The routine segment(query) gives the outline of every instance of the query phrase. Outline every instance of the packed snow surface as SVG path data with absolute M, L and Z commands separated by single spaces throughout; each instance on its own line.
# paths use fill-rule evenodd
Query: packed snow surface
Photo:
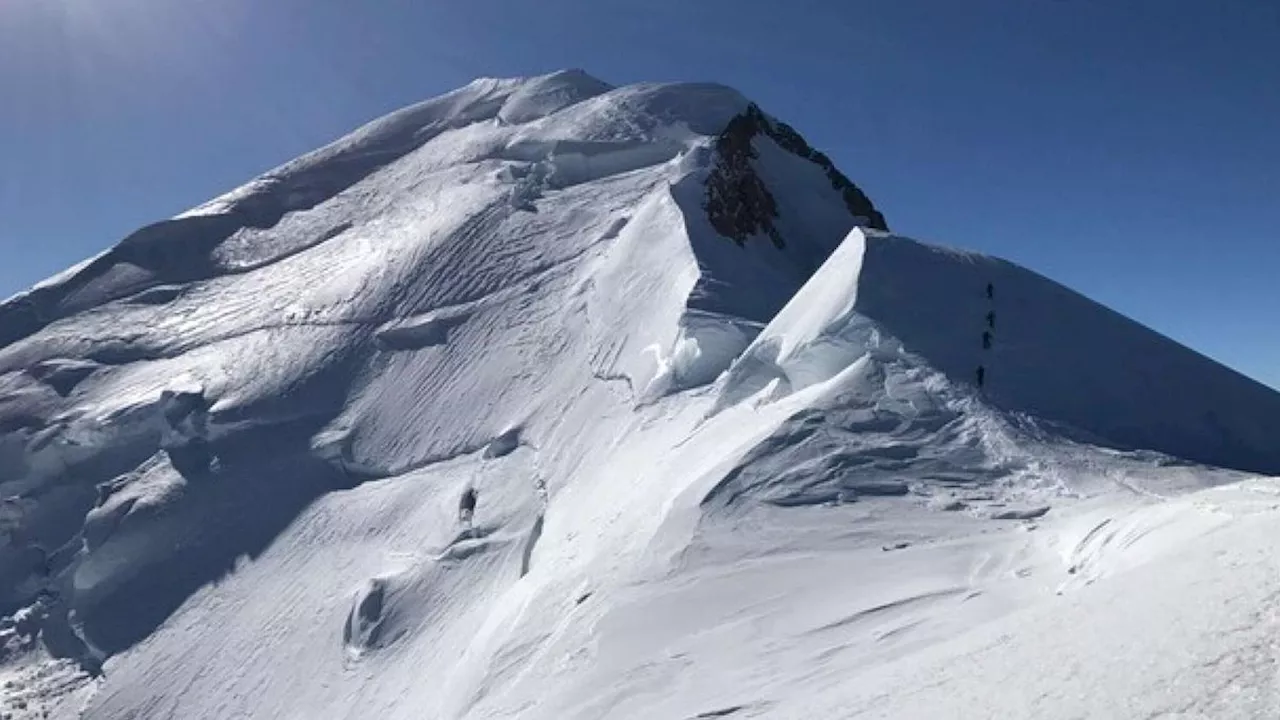
M 0 305 L 0 712 L 11 718 L 941 718 L 1038 717 L 1252 718 L 1280 716 L 1280 480 L 1280 395 L 1029 271 L 992 258 L 929 246 L 870 227 L 812 149 L 733 90 L 713 84 L 647 84 L 613 88 L 577 70 L 533 78 L 485 79 L 390 115 L 185 214 L 141 229 L 106 252 Z M 727 160 L 723 133 L 738 116 L 770 125 Z M 761 226 L 770 229 L 742 241 L 714 228 Z

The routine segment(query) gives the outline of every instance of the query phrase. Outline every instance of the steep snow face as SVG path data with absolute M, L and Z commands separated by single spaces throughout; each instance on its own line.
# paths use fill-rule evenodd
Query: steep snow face
M 705 510 L 733 515 L 762 504 L 788 507 L 854 500 L 861 496 L 927 496 L 936 507 L 988 509 L 995 515 L 1024 516 L 1045 508 L 1042 492 L 1093 492 L 1104 485 L 1053 445 L 1065 441 L 1088 442 L 1122 450 L 1144 450 L 1245 471 L 1270 471 L 1280 466 L 1280 454 L 1274 444 L 1279 396 L 1047 280 L 1015 266 L 980 256 L 938 248 L 872 230 L 854 230 L 827 262 L 757 336 L 717 385 L 712 415 L 747 403 L 765 408 L 798 395 L 811 397 L 803 408 L 742 458 L 702 499 Z M 1116 352 L 1158 358 L 1163 373 L 1113 363 Z M 1108 349 L 1096 355 L 1076 350 L 1072 342 Z M 1031 503 L 1021 508 L 999 509 L 1025 494 Z M 1174 394 L 1175 388 L 1197 384 L 1197 392 Z M 1080 400 L 1083 386 L 1099 394 Z M 1106 412 L 1086 412 L 1104 401 Z M 1214 417 L 1229 417 L 1226 427 Z
M 482 454 L 501 465 L 528 462 L 529 447 L 551 468 L 499 472 L 506 486 L 484 508 L 511 507 L 510 530 L 539 527 L 546 498 L 570 485 L 592 444 L 607 446 L 620 429 L 602 418 L 713 380 L 860 218 L 838 208 L 809 219 L 810 205 L 779 203 L 772 212 L 794 228 L 795 246 L 784 251 L 761 242 L 739 245 L 714 233 L 703 210 L 706 178 L 717 162 L 716 138 L 750 103 L 729 88 L 707 84 L 648 84 L 615 89 L 578 71 L 527 79 L 483 80 L 380 119 L 199 208 L 137 231 L 108 252 L 0 306 L 0 468 L 9 538 L 0 552 L 0 608 L 7 613 L 35 600 L 49 617 L 44 636 L 52 651 L 93 663 L 134 646 L 202 586 L 267 548 L 276 534 L 319 497 L 370 480 L 410 476 L 432 466 Z M 771 170 L 782 150 L 763 137 L 756 143 L 769 160 L 753 171 L 778 186 L 815 181 L 814 193 L 830 192 L 823 167 Z M 433 490 L 442 498 L 459 490 L 457 477 Z
M 866 689 L 837 684 L 952 642 L 1016 609 L 1166 555 L 1226 522 L 1191 499 L 1164 514 L 1145 505 L 1244 475 L 1186 464 L 1184 457 L 1245 469 L 1271 469 L 1275 396 L 1033 274 L 991 259 L 937 250 L 877 232 L 885 218 L 828 159 L 733 90 L 713 84 L 644 84 L 614 89 L 576 70 L 534 78 L 484 80 L 393 114 L 181 216 L 142 229 L 103 254 L 0 306 L 0 670 L 21 705 L 3 712 L 98 718 L 346 717 L 523 718 L 818 716 Z M 1120 359 L 1143 356 L 1174 374 L 1141 375 Z M 1255 509 L 1263 483 L 1231 507 Z
M 874 231 L 855 230 L 828 264 L 756 339 L 731 372 L 725 398 L 731 401 L 754 388 L 745 383 L 770 381 L 786 393 L 831 377 L 869 352 L 907 356 L 958 383 L 975 388 L 987 404 L 1056 425 L 1058 432 L 1083 440 L 1125 449 L 1148 449 L 1211 465 L 1265 473 L 1280 473 L 1280 395 L 1035 273 L 997 259 L 927 245 Z
M 1280 451 L 1274 440 L 1280 433 L 1280 395 L 1273 391 L 1043 277 L 1003 261 L 931 247 L 898 238 L 879 238 L 868 244 L 864 262 L 871 281 L 861 284 L 858 310 L 891 331 L 906 347 L 952 377 L 969 379 L 980 365 L 985 367 L 984 399 L 1000 408 L 1026 413 L 1074 429 L 1078 438 L 1124 448 L 1145 448 L 1208 464 L 1280 475 Z

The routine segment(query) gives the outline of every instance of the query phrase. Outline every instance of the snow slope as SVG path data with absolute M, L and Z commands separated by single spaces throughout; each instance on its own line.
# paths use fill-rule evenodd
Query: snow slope
M 1204 589 L 1203 605 L 1172 604 L 1138 591 L 1137 607 L 1154 620 L 1220 627 L 1266 614 L 1274 597 L 1259 569 L 1276 560 L 1256 533 L 1276 516 L 1275 485 L 1246 473 L 1280 471 L 1277 395 L 1034 274 L 1003 262 L 892 237 L 869 199 L 800 136 L 727 87 L 705 84 L 643 84 L 615 89 L 577 70 L 532 78 L 484 80 L 393 114 L 183 215 L 142 229 L 106 252 L 0 305 L 0 669 L 13 717 L 210 718 L 988 717 L 1026 715 L 1052 696 L 1063 717 L 1102 707 L 1070 694 L 1104 674 L 1135 708 L 1163 708 L 1165 686 L 1195 665 L 1166 658 L 1135 679 L 1055 621 L 1085 617 L 1118 642 L 1116 595 L 1194 546 L 1205 564 L 1228 555 L 1250 574 Z M 1265 664 L 1274 660 L 1249 632 L 1192 637 L 1196 653 L 1230 652 L 1251 669 L 1255 707 L 1267 708 Z M 1038 678 L 1041 695 L 992 692 L 1046 662 L 1036 639 L 1044 626 L 1087 672 Z M 1199 573 L 1163 573 L 1160 593 L 1179 594 Z M 1239 590 L 1244 614 L 1218 613 L 1210 604 Z M 458 516 L 467 489 L 479 497 L 472 522 Z
M 744 377 L 760 380 L 764 368 L 794 390 L 831 376 L 874 347 L 886 353 L 910 353 L 955 382 L 976 384 L 978 367 L 983 367 L 982 399 L 992 406 L 1053 423 L 1059 432 L 1122 449 L 1151 449 L 1197 462 L 1280 475 L 1280 395 L 1039 275 L 1001 260 L 857 230 L 831 261 L 839 267 L 819 274 L 755 341 L 739 364 Z

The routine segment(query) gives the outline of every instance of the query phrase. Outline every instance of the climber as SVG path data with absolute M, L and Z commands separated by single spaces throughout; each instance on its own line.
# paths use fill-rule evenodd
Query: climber
M 994 329 L 996 316 L 994 311 L 989 311 L 986 315 L 987 324 L 989 328 Z
M 983 388 L 985 381 L 985 374 L 986 376 L 985 366 L 979 365 L 976 371 L 977 384 L 979 388 Z
M 989 282 L 986 286 L 986 295 L 988 299 L 993 299 L 994 295 L 994 288 L 993 284 Z
M 992 342 L 992 333 L 988 330 L 984 330 L 982 337 L 982 343 L 983 349 L 990 349 Z
M 459 505 L 459 521 L 470 526 L 473 516 L 477 501 L 477 492 L 469 486 L 464 492 L 461 497 Z

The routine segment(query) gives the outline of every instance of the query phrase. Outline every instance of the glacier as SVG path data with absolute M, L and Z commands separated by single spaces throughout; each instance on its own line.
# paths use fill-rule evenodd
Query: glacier
M 648 83 L 615 88 L 576 69 L 530 78 L 485 79 L 394 113 L 190 211 L 141 229 L 101 254 L 0 304 L 0 711 L 12 718 L 695 718 L 1270 717 L 1280 710 L 1280 559 L 1268 537 L 1280 511 L 1280 395 L 1026 268 L 897 236 L 867 195 L 797 132 L 732 89 L 708 83 Z M 474 516 L 459 517 L 460 498 L 475 495 Z

